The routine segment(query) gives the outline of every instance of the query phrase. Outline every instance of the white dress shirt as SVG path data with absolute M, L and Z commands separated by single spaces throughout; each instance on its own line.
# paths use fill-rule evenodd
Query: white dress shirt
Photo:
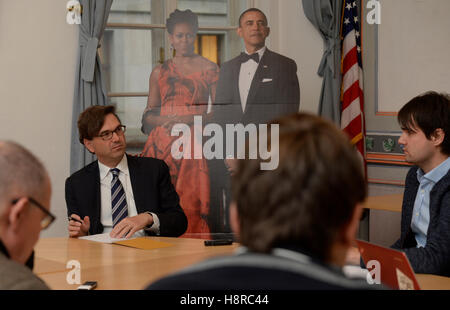
M 244 113 L 250 88 L 255 74 L 259 64 L 252 59 L 250 59 L 246 62 L 241 64 L 239 76 L 239 88 L 242 110 Z M 259 59 L 261 60 L 267 47 L 264 47 L 257 51 L 259 55 Z M 246 54 L 250 54 L 246 51 L 245 52 Z
M 101 222 L 104 228 L 103 233 L 108 233 L 112 231 L 112 216 L 111 193 L 111 183 L 113 175 L 110 171 L 112 168 L 107 167 L 99 161 L 100 183 L 101 205 Z M 128 166 L 127 157 L 125 154 L 123 158 L 115 168 L 120 169 L 119 178 L 125 192 L 128 210 L 128 217 L 132 217 L 138 215 L 133 193 L 132 188 Z M 156 214 L 151 213 L 154 222 L 152 226 L 146 229 L 159 235 L 160 231 L 160 225 L 159 220 Z M 133 235 L 134 237 L 145 236 L 144 230 L 140 230 Z

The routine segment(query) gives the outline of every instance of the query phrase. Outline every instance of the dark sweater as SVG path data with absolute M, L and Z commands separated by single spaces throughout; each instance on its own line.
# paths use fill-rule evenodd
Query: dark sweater
M 427 235 L 427 242 L 425 247 L 417 248 L 416 245 L 415 235 L 411 228 L 412 215 L 416 196 L 419 187 L 419 183 L 417 179 L 417 166 L 410 169 L 406 178 L 404 195 L 402 207 L 401 228 L 401 232 L 400 239 L 395 242 L 391 247 L 401 250 L 405 252 L 413 268 L 416 273 L 423 273 L 450 276 L 450 171 L 434 186 L 430 194 L 430 220 Z
M 285 249 L 275 249 L 271 255 L 248 252 L 241 247 L 241 253 L 236 255 L 210 259 L 157 281 L 146 288 L 152 290 L 357 290 L 378 289 L 382 287 L 369 285 L 366 281 L 349 279 L 337 268 L 323 264 L 301 253 Z

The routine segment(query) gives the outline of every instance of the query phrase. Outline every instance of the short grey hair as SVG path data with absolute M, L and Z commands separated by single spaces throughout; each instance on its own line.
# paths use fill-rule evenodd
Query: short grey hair
M 28 150 L 22 146 L 14 142 L 8 141 L 0 141 L 0 205 L 4 204 L 6 199 L 10 199 L 21 198 L 19 197 L 11 197 L 14 195 L 31 196 L 37 199 L 41 198 L 43 195 L 44 186 L 49 179 L 47 171 L 41 161 Z

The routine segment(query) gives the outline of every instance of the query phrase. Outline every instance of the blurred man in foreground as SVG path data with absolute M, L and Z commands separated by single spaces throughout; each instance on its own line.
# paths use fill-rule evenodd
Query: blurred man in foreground
M 347 279 L 342 272 L 348 250 L 354 241 L 367 190 L 362 168 L 356 152 L 342 132 L 329 122 L 310 114 L 294 114 L 274 121 L 279 127 L 279 140 L 267 142 L 272 148 L 279 142 L 279 167 L 274 170 L 260 170 L 261 159 L 239 161 L 235 172 L 232 177 L 233 202 L 230 211 L 231 226 L 243 246 L 236 255 L 208 260 L 151 284 L 148 289 L 258 289 L 262 290 L 335 289 L 366 289 L 370 287 L 366 281 Z
M 39 237 L 40 231 L 47 228 L 56 218 L 49 212 L 50 207 L 51 189 L 50 179 L 46 170 L 39 160 L 27 150 L 21 146 L 12 142 L 0 142 L 0 290 L 9 289 L 48 289 L 47 285 L 32 272 L 34 256 L 33 249 Z

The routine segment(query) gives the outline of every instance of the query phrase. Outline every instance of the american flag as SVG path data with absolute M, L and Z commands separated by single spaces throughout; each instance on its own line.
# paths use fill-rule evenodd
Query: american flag
M 358 6 L 356 0 L 344 0 L 343 15 L 341 27 L 342 53 L 342 77 L 341 96 L 341 127 L 349 136 L 353 145 L 355 145 L 364 160 L 364 138 L 365 134 L 364 115 L 363 76 L 361 40 L 361 35 L 358 17 Z

